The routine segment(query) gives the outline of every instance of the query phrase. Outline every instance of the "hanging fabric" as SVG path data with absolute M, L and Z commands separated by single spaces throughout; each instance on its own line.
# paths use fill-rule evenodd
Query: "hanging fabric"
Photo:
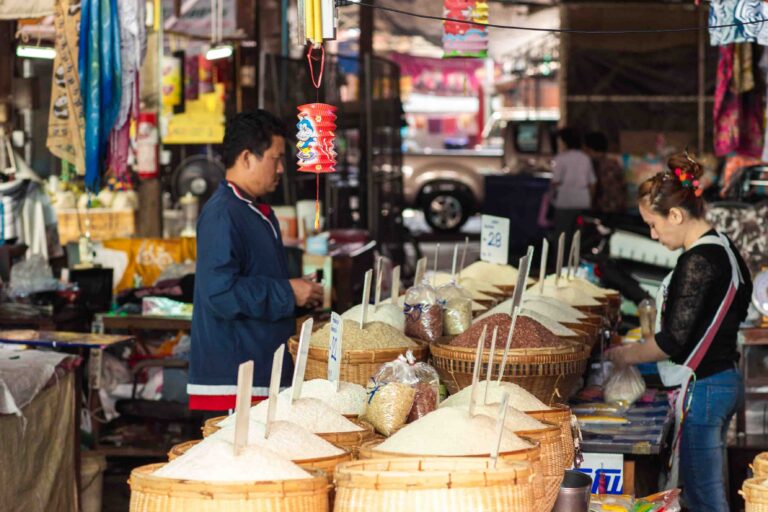
M 46 146 L 53 155 L 63 160 L 73 163 L 77 171 L 81 175 L 85 173 L 84 152 L 84 133 L 85 123 L 78 71 L 78 27 L 81 21 L 80 0 L 56 0 L 54 18 L 56 56 L 54 60 Z
M 483 58 L 487 57 L 488 47 L 488 27 L 476 24 L 488 24 L 488 4 L 482 0 L 444 0 L 444 17 L 460 21 L 443 21 L 443 40 L 444 58 L 463 57 L 472 57 Z
M 83 0 L 79 45 L 79 68 L 81 92 L 85 109 L 85 185 L 88 190 L 94 192 L 98 191 L 105 160 L 110 133 L 120 112 L 122 83 L 120 53 L 120 36 L 117 0 Z
M 760 157 L 763 151 L 763 112 L 760 95 L 754 90 L 741 94 L 734 92 L 736 82 L 744 83 L 745 79 L 743 73 L 737 80 L 734 75 L 734 64 L 737 51 L 736 45 L 728 45 L 720 48 L 713 113 L 714 127 L 714 147 L 716 156 L 725 156 L 731 153 L 736 153 L 747 156 Z M 742 65 L 739 70 L 744 70 Z M 749 68 L 751 73 L 751 62 Z

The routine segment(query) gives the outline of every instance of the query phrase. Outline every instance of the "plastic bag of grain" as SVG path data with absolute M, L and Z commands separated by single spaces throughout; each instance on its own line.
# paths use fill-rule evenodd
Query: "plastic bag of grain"
M 404 303 L 405 325 L 405 334 L 410 337 L 429 342 L 435 342 L 443 333 L 443 313 L 434 289 L 425 282 L 414 285 L 406 293 Z
M 440 286 L 436 291 L 438 301 L 443 309 L 443 334 L 448 336 L 459 335 L 466 331 L 472 325 L 472 297 L 462 288 L 454 282 Z
M 645 383 L 638 369 L 634 366 L 627 366 L 625 367 L 616 369 L 611 375 L 605 385 L 604 390 L 604 397 L 606 402 L 619 404 L 627 407 L 635 402 L 645 393 L 646 387 Z
M 404 425 L 414 401 L 415 391 L 413 387 L 399 382 L 379 383 L 374 380 L 369 386 L 368 393 L 369 397 L 366 411 L 361 419 L 370 423 L 376 431 L 386 436 L 390 436 Z

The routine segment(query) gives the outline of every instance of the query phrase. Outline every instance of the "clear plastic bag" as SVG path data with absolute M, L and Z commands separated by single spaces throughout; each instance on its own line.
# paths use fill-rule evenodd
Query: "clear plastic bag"
M 27 259 L 12 266 L 11 270 L 9 290 L 9 295 L 14 298 L 23 297 L 39 292 L 54 291 L 58 289 L 60 283 L 53 276 L 52 271 L 45 258 L 40 255 L 31 255 Z
M 634 366 L 628 366 L 615 369 L 604 386 L 604 397 L 606 402 L 619 404 L 623 406 L 627 407 L 635 402 L 645 393 L 646 387 L 645 382 L 637 368 Z
M 411 351 L 408 351 L 405 356 L 401 355 L 395 360 L 384 364 L 373 378 L 368 390 L 369 400 L 363 419 L 371 423 L 378 432 L 388 436 L 408 422 L 414 421 L 436 409 L 439 404 L 439 378 L 435 369 L 426 363 L 416 362 Z M 408 390 L 403 389 L 404 385 Z
M 679 501 L 680 489 L 672 489 L 642 498 L 636 500 L 631 512 L 681 512 L 681 506 Z
M 414 401 L 415 391 L 411 386 L 397 382 L 392 382 L 384 384 L 374 382 L 368 389 L 368 403 L 364 414 L 361 419 L 370 423 L 376 431 L 386 436 L 390 436 L 405 424 L 408 415 Z
M 454 282 L 440 286 L 436 291 L 438 301 L 443 309 L 443 334 L 448 336 L 459 335 L 466 331 L 472 325 L 472 298 L 466 291 Z
M 434 289 L 425 282 L 412 287 L 406 292 L 404 304 L 405 322 L 405 334 L 410 337 L 429 342 L 436 342 L 443 333 L 443 313 Z

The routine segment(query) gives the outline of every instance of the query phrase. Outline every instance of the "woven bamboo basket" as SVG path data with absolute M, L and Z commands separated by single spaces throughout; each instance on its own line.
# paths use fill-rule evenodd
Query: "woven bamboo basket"
M 600 317 L 605 317 L 607 312 L 605 303 L 601 303 L 600 305 L 588 306 L 573 306 L 577 309 L 583 313 Z
M 538 442 L 541 448 L 541 454 L 543 478 L 544 492 L 543 502 L 546 510 L 551 510 L 557 498 L 564 475 L 564 457 L 559 426 L 553 425 L 546 423 L 548 427 L 544 429 L 528 431 L 519 431 L 515 432 L 518 436 L 527 438 Z
M 487 512 L 527 512 L 535 510 L 532 480 L 533 473 L 529 464 L 524 462 L 499 461 L 494 469 L 492 459 L 470 458 L 399 458 L 395 459 L 377 459 L 346 463 L 339 466 L 336 477 L 336 497 L 334 511 L 339 512 L 398 512 L 406 510 L 424 512 L 472 512 L 480 510 Z
M 535 511 L 548 512 L 552 507 L 546 507 L 544 477 L 542 464 L 540 443 L 532 439 L 526 438 L 524 439 L 534 446 L 530 448 L 508 452 L 499 453 L 500 460 L 511 461 L 522 461 L 530 463 L 533 470 L 533 483 Z M 444 457 L 437 455 L 407 454 L 383 451 L 377 449 L 383 440 L 367 441 L 359 450 L 359 460 L 380 459 L 411 458 Z M 459 456 L 463 458 L 469 457 L 480 458 L 488 458 L 490 454 L 474 455 Z M 444 456 L 448 458 L 457 456 Z
M 745 512 L 768 512 L 768 488 L 764 484 L 767 480 L 763 477 L 754 477 L 744 481 L 742 488 L 738 493 L 745 499 Z
M 574 458 L 575 448 L 571 423 L 571 412 L 569 407 L 561 404 L 551 404 L 552 409 L 539 411 L 526 411 L 526 414 L 539 420 L 548 422 L 559 426 L 565 461 L 564 469 L 570 468 Z
M 575 334 L 571 336 L 562 336 L 561 339 L 572 341 L 582 344 L 586 347 L 591 351 L 597 339 L 593 337 L 586 332 L 577 328 L 570 327 Z
M 291 461 L 307 470 L 321 470 L 328 476 L 329 483 L 333 483 L 335 469 L 338 464 L 352 460 L 352 453 L 345 451 L 338 455 L 324 457 L 300 459 L 295 459 Z M 178 444 L 172 447 L 168 454 L 169 462 L 182 455 L 193 446 L 201 442 L 203 440 L 193 440 Z
M 350 420 L 354 423 L 363 428 L 363 431 L 327 433 L 317 433 L 317 435 L 334 445 L 351 453 L 354 460 L 357 458 L 359 449 L 364 443 L 374 438 L 376 434 L 372 426 L 367 422 L 360 420 Z
M 558 398 L 566 399 L 577 390 L 580 379 L 584 373 L 590 352 L 584 345 L 565 341 L 561 348 L 513 349 L 509 351 L 507 362 L 502 380 L 520 385 L 545 403 L 550 404 Z M 475 348 L 455 347 L 439 342 L 430 345 L 432 363 L 451 395 L 471 385 L 474 366 Z M 493 369 L 496 374 L 503 357 L 502 351 L 497 351 L 494 356 Z M 484 351 L 481 375 L 486 375 L 489 355 L 489 351 Z
M 131 488 L 130 512 L 173 512 L 177 511 L 194 512 L 327 512 L 329 508 L 329 485 L 325 474 L 319 471 L 314 472 L 311 478 L 295 480 L 238 483 L 193 481 L 158 477 L 151 474 L 164 464 L 151 464 L 136 468 L 132 471 L 128 482 Z
M 218 417 L 210 418 L 204 422 L 202 429 L 202 434 L 204 438 L 209 436 L 222 428 L 217 425 L 228 416 L 220 416 Z
M 750 466 L 753 472 L 753 476 L 756 478 L 768 477 L 768 452 L 762 452 L 756 456 L 751 466 Z
M 587 343 L 592 349 L 599 342 L 601 330 L 602 330 L 601 325 L 588 323 L 572 323 L 564 322 L 563 325 L 568 328 L 575 331 L 585 333 Z
M 340 380 L 366 386 L 372 376 L 376 374 L 382 364 L 395 360 L 398 356 L 407 352 L 408 348 L 398 348 L 394 349 L 354 350 L 343 350 L 340 372 Z M 310 346 L 308 353 L 305 376 L 305 380 L 318 379 L 327 379 L 327 371 L 328 349 Z M 412 340 L 418 345 L 411 349 L 416 361 L 427 361 L 429 346 L 418 340 Z M 298 338 L 292 336 L 288 342 L 288 347 L 294 362 L 298 348 Z

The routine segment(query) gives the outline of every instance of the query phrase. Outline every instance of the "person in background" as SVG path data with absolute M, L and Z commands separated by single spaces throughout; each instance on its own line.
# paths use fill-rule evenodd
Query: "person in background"
M 554 159 L 553 168 L 552 187 L 554 195 L 554 219 L 555 239 L 562 233 L 566 233 L 566 240 L 570 239 L 575 228 L 576 220 L 579 214 L 591 208 L 592 200 L 596 179 L 591 160 L 587 154 L 581 150 L 581 141 L 578 133 L 574 128 L 566 127 L 559 130 L 557 134 L 562 148 Z
M 617 160 L 607 156 L 607 140 L 605 134 L 598 132 L 591 132 L 585 136 L 585 151 L 591 159 L 596 178 L 596 184 L 593 202 L 593 211 L 600 213 L 623 213 L 626 209 L 626 187 L 623 168 Z
M 713 229 L 705 217 L 706 206 L 701 194 L 702 166 L 685 155 L 673 155 L 668 162 L 668 169 L 645 181 L 639 188 L 638 200 L 641 216 L 650 228 L 652 237 L 670 250 L 683 250 L 673 270 L 663 282 L 656 300 L 660 313 L 657 317 L 655 334 L 648 334 L 643 341 L 607 350 L 606 357 L 620 367 L 648 362 L 657 362 L 660 376 L 665 387 L 680 387 L 675 406 L 676 426 L 672 453 L 676 454 L 675 446 L 679 447 L 679 462 L 672 465 L 670 488 L 677 486 L 675 468 L 679 467 L 685 501 L 689 510 L 699 512 L 725 512 L 729 510 L 725 477 L 725 438 L 731 419 L 744 399 L 744 381 L 738 369 L 737 338 L 741 322 L 746 318 L 752 295 L 752 283 L 747 266 L 731 241 Z
M 258 199 L 276 190 L 282 174 L 288 128 L 266 110 L 238 114 L 227 124 L 223 145 L 223 160 L 227 169 L 226 178 L 203 208 L 197 224 L 197 254 L 189 381 L 190 409 L 214 411 L 217 416 L 235 407 L 238 365 L 249 360 L 254 360 L 253 389 L 253 399 L 265 398 L 268 394 L 273 352 L 295 332 L 295 307 L 316 307 L 322 302 L 323 287 L 307 278 L 289 279 L 286 256 L 277 219 L 271 208 Z M 284 384 L 288 383 L 291 373 L 290 357 L 286 357 L 282 375 Z

